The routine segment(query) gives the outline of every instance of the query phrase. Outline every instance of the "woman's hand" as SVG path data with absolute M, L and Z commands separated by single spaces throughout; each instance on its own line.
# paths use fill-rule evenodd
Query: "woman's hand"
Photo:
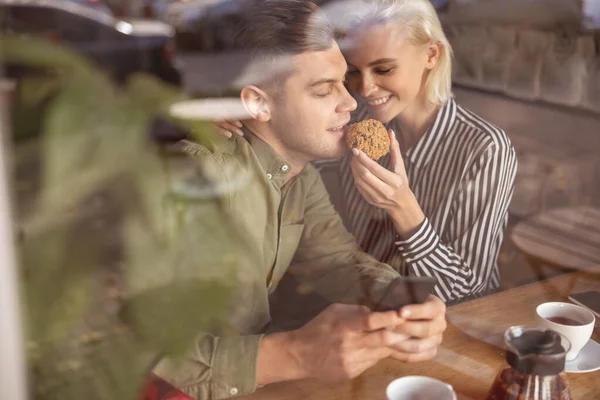
M 407 236 L 417 229 L 425 217 L 410 188 L 399 145 L 394 133 L 389 130 L 392 172 L 388 170 L 369 158 L 361 151 L 357 149 L 352 150 L 354 155 L 351 165 L 352 171 L 357 188 L 367 202 L 388 212 L 394 221 L 397 229 L 402 236 Z
M 392 171 L 387 170 L 375 161 L 370 159 L 365 153 L 357 149 L 352 150 L 354 156 L 351 163 L 351 167 L 356 185 L 359 191 L 368 202 L 373 205 L 387 210 L 391 210 L 400 207 L 411 193 L 408 182 L 408 180 L 398 142 L 392 130 L 388 132 L 390 139 L 390 146 Z
M 218 133 L 230 139 L 234 133 L 243 137 L 242 124 L 240 121 L 216 121 L 214 123 L 218 129 Z

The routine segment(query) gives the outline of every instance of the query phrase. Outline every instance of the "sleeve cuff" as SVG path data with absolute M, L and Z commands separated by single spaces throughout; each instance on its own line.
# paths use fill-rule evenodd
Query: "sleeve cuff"
M 426 217 L 413 235 L 406 239 L 401 239 L 397 234 L 396 244 L 400 253 L 404 256 L 406 262 L 415 262 L 433 252 L 438 246 L 440 241 L 441 240 Z
M 256 390 L 257 386 L 256 381 L 258 351 L 263 335 L 229 336 L 216 337 L 208 335 L 198 342 L 195 357 L 186 357 L 182 360 L 163 359 L 154 367 L 153 372 L 159 377 L 165 380 L 189 396 L 195 399 L 222 399 L 250 393 Z
M 212 394 L 214 399 L 220 399 L 239 395 L 252 393 L 257 387 L 256 383 L 258 351 L 263 335 L 250 335 L 238 337 L 221 337 L 214 356 L 212 372 L 213 383 Z

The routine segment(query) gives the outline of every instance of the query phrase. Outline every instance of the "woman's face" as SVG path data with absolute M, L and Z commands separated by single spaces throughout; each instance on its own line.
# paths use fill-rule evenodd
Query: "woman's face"
M 371 116 L 386 123 L 405 111 L 408 107 L 425 99 L 424 86 L 428 71 L 434 66 L 437 59 L 436 46 L 427 45 L 421 46 L 414 45 L 400 35 L 393 26 L 375 25 L 362 28 L 349 37 L 351 45 L 345 53 L 348 65 L 347 82 L 350 92 L 367 103 Z

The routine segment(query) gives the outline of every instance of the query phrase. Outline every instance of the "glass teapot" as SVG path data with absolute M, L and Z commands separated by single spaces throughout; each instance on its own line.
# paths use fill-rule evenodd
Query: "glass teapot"
M 570 391 L 567 378 L 564 372 L 566 355 L 570 348 L 568 340 L 555 331 L 545 329 L 517 326 L 509 328 L 505 333 L 504 338 L 506 348 L 506 365 L 497 375 L 495 381 L 487 395 L 486 400 L 571 400 Z

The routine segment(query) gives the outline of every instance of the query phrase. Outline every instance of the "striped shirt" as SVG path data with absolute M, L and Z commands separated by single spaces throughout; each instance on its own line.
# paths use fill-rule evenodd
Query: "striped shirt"
M 503 131 L 456 104 L 451 98 L 438 112 L 433 124 L 417 144 L 403 154 L 410 187 L 427 218 L 411 237 L 403 239 L 399 237 L 387 212 L 366 202 L 355 186 L 350 166 L 351 154 L 333 163 L 339 170 L 348 227 L 364 250 L 379 260 L 390 265 L 404 275 L 437 277 L 436 295 L 445 301 L 454 301 L 469 296 L 484 294 L 499 288 L 500 281 L 497 258 L 508 219 L 508 206 L 512 197 L 517 166 L 516 154 L 507 136 Z M 354 121 L 369 119 L 368 110 L 361 104 L 353 116 Z M 401 133 L 394 120 L 386 127 L 400 135 L 398 142 L 402 143 Z M 390 169 L 390 154 L 379 159 L 379 164 Z M 331 161 L 320 165 L 332 166 Z

